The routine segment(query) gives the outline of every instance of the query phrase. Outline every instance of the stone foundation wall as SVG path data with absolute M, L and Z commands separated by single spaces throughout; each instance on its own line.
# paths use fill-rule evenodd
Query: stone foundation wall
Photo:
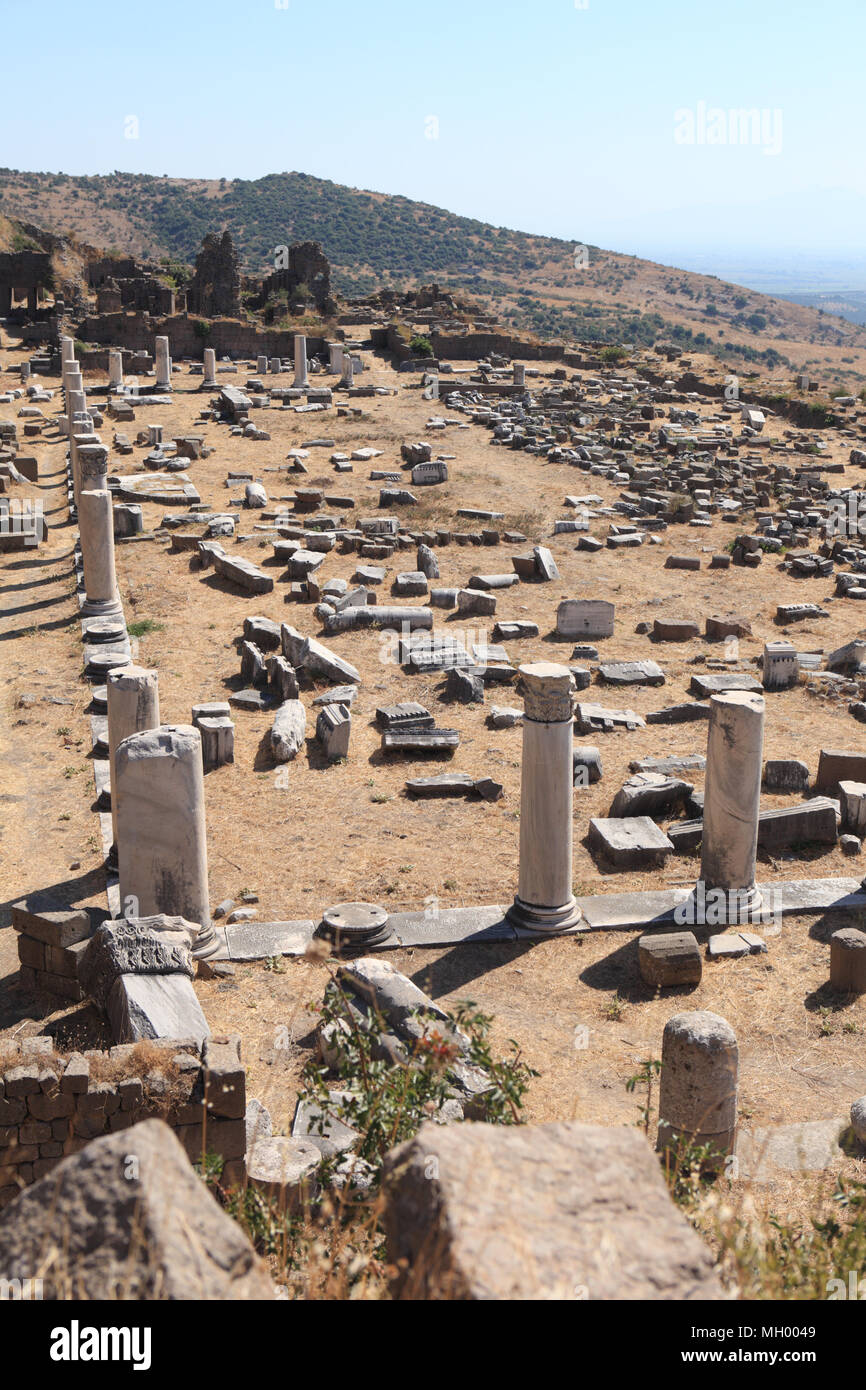
M 446 359 L 461 360 L 473 360 L 486 358 L 491 352 L 522 361 L 559 361 L 563 359 L 564 349 L 563 344 L 530 342 L 511 335 L 491 332 L 458 334 L 442 334 L 432 331 L 429 336 L 435 355 Z
M 208 320 L 210 331 L 206 338 L 200 337 L 195 326 L 200 320 L 184 316 L 157 318 L 144 312 L 95 315 L 88 316 L 78 328 L 78 337 L 89 343 L 104 344 L 112 348 L 153 351 L 155 335 L 168 335 L 172 357 L 178 359 L 185 357 L 202 360 L 205 347 L 214 348 L 218 357 L 228 354 L 240 357 L 253 358 L 261 354 L 269 356 L 293 357 L 294 336 L 293 332 L 262 328 L 236 320 L 215 318 Z M 307 355 L 314 355 L 325 351 L 325 339 L 307 335 Z
M 204 1153 L 218 1155 L 223 1161 L 224 1181 L 242 1182 L 246 1147 L 246 1077 L 240 1054 L 239 1036 L 208 1038 L 201 1049 L 195 1041 L 163 1039 L 116 1046 L 107 1051 L 58 1053 L 49 1037 L 26 1038 L 18 1048 L 4 1045 L 0 1057 L 0 1210 L 22 1189 L 45 1175 L 67 1155 L 80 1151 L 90 1140 L 156 1116 L 165 1120 L 173 1129 L 192 1162 L 200 1161 Z

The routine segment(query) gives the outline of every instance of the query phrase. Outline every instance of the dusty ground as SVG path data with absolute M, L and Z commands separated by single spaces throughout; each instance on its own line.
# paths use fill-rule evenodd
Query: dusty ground
M 346 764 L 324 767 L 314 740 L 313 691 L 304 692 L 310 738 L 280 787 L 266 746 L 270 717 L 235 711 L 235 763 L 206 778 L 211 902 L 254 888 L 262 921 L 315 916 L 336 900 L 368 899 L 397 908 L 419 907 L 430 895 L 449 905 L 510 900 L 517 878 L 520 732 L 488 729 L 483 708 L 441 704 L 442 680 L 411 677 L 386 659 L 379 634 L 358 632 L 326 640 L 364 675 L 354 707 L 350 756 Z M 470 997 L 494 1019 L 497 1044 L 513 1037 L 539 1075 L 529 1094 L 528 1117 L 631 1122 L 638 1100 L 624 1088 L 642 1058 L 659 1055 L 663 1022 L 679 1008 L 708 1007 L 729 1017 L 741 1039 L 743 1112 L 759 1123 L 840 1115 L 866 1088 L 863 1036 L 866 1003 L 841 1004 L 826 994 L 831 920 L 788 920 L 765 957 L 706 966 L 703 984 L 691 993 L 653 999 L 637 980 L 635 933 L 601 933 L 584 940 L 390 953 L 388 958 L 442 1001 Z M 710 531 L 671 526 L 657 546 L 591 555 L 575 550 L 576 536 L 551 536 L 566 493 L 598 493 L 610 504 L 620 489 L 584 472 L 490 446 L 488 431 L 475 426 L 430 436 L 435 450 L 456 455 L 447 486 L 417 490 L 422 504 L 403 513 L 417 524 L 471 528 L 454 515 L 459 504 L 502 510 L 506 526 L 550 545 L 561 572 L 560 582 L 520 586 L 499 596 L 497 617 L 538 621 L 540 639 L 505 645 L 513 662 L 570 656 L 572 644 L 549 637 L 563 597 L 606 597 L 617 603 L 616 636 L 599 645 L 605 658 L 654 658 L 667 673 L 666 689 L 589 690 L 586 697 L 645 712 L 685 698 L 695 656 L 723 654 L 705 641 L 656 645 L 633 630 L 644 619 L 735 613 L 751 620 L 753 636 L 740 642 L 740 664 L 745 667 L 780 630 L 772 620 L 779 602 L 813 601 L 828 606 L 831 617 L 792 629 L 798 648 L 830 650 L 863 630 L 855 601 L 830 599 L 833 581 L 789 578 L 768 555 L 758 571 L 665 571 L 668 553 L 697 552 L 707 561 L 743 528 L 716 522 Z M 102 891 L 78 632 L 70 572 L 72 537 L 58 488 L 62 445 L 34 440 L 46 477 L 41 491 L 53 530 L 38 556 L 0 558 L 2 593 L 2 870 L 0 932 L 1 1025 L 33 1029 L 47 1003 L 18 994 L 8 907 L 23 894 L 53 886 L 72 903 L 98 901 Z M 355 517 L 376 511 L 379 485 L 369 471 L 398 466 L 400 442 L 423 437 L 432 406 L 386 365 L 373 357 L 363 380 L 399 387 L 397 396 L 361 400 L 363 420 L 271 410 L 252 415 L 272 436 L 270 443 L 230 438 L 226 426 L 194 424 L 206 397 L 182 368 L 170 407 L 142 407 L 129 437 L 149 421 L 164 424 L 165 437 L 198 429 L 215 453 L 188 466 L 203 499 L 222 509 L 244 489 L 224 487 L 229 469 L 249 469 L 263 481 L 273 504 L 310 482 L 356 499 Z M 258 613 L 317 635 L 311 606 L 285 602 L 284 570 L 276 568 L 274 593 L 250 600 L 159 540 L 117 546 L 118 578 L 128 621 L 158 624 L 139 640 L 137 661 L 159 669 L 162 719 L 187 723 L 193 702 L 223 698 L 240 685 L 238 643 L 245 614 Z M 242 1033 L 252 1093 L 272 1106 L 277 1127 L 287 1126 L 311 1022 L 303 1006 L 322 997 L 323 967 L 291 960 L 275 972 L 261 965 L 239 966 L 235 982 L 197 984 L 211 1027 Z M 653 875 L 604 873 L 583 843 L 590 815 L 604 815 L 635 757 L 704 751 L 705 724 L 587 738 L 601 746 L 605 776 L 598 786 L 575 794 L 575 891 L 584 893 L 688 884 L 696 876 L 696 860 L 674 856 Z M 863 730 L 839 703 L 815 697 L 802 688 L 768 697 L 765 757 L 800 756 L 815 772 L 821 746 L 860 748 Z M 450 764 L 382 759 L 375 707 L 403 698 L 422 700 L 444 726 L 461 730 L 461 745 Z M 494 775 L 506 788 L 501 802 L 407 800 L 405 778 L 446 769 Z M 451 545 L 437 549 L 442 586 L 464 584 L 473 573 L 509 571 L 511 549 Z M 281 472 L 289 448 L 325 434 L 344 452 L 370 444 L 383 456 L 337 476 L 326 449 L 310 451 L 306 478 Z M 860 873 L 860 861 L 810 850 L 760 867 L 761 880 Z M 272 543 L 254 532 L 260 513 L 241 511 L 239 553 L 267 567 Z M 437 613 L 436 627 L 479 640 L 489 619 L 450 620 Z M 350 579 L 359 557 L 331 554 L 321 573 Z M 413 549 L 390 561 L 383 602 L 395 572 L 415 567 Z M 276 1030 L 287 1023 L 298 1047 L 287 1055 L 275 1046 Z M 111 460 L 112 471 L 133 472 L 145 450 Z M 520 703 L 507 688 L 488 693 L 486 703 Z M 145 528 L 154 529 L 166 508 L 145 505 Z M 834 456 L 846 459 L 851 443 L 834 435 Z M 578 1025 L 590 1028 L 587 1048 L 574 1046 Z M 0 361 L 13 366 L 22 355 L 3 348 Z

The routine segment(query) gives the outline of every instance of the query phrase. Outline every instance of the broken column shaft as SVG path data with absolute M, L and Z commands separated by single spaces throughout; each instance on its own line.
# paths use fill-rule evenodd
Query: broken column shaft
M 541 662 L 520 667 L 525 703 L 522 756 L 518 893 L 508 915 L 511 923 L 537 931 L 561 931 L 577 924 L 581 916 L 572 892 L 573 862 L 573 679 L 567 667 Z
M 156 387 L 157 391 L 168 391 L 172 390 L 171 379 L 171 368 L 169 350 L 169 340 L 167 336 L 157 336 L 155 340 L 155 351 Z
M 760 907 L 761 898 L 755 882 L 765 705 L 763 696 L 754 692 L 730 691 L 711 697 L 707 752 L 701 869 L 700 876 L 706 891 L 721 889 L 728 895 L 728 921 L 747 920 L 749 914 Z
M 117 748 L 122 741 L 133 734 L 158 727 L 160 723 L 158 685 L 158 672 L 132 665 L 109 671 L 106 679 L 109 758 L 113 836 L 112 859 L 116 858 L 117 830 L 117 798 L 115 760 Z
M 669 1019 L 664 1029 L 660 1078 L 658 1148 L 677 1154 L 690 1145 L 709 1149 L 716 1157 L 733 1153 L 737 1121 L 738 1069 L 738 1045 L 734 1031 L 725 1019 L 709 1011 L 699 1010 L 679 1014 Z
M 308 385 L 306 337 L 297 333 L 294 338 L 294 354 L 295 372 L 292 387 L 306 389 Z
M 122 607 L 116 581 L 113 528 L 112 497 L 106 490 L 93 490 L 81 489 L 78 501 L 78 517 L 84 572 L 86 598 L 81 611 L 83 616 L 122 616 Z
M 187 725 L 165 725 L 128 736 L 118 744 L 115 755 L 118 855 L 121 899 L 125 915 L 144 916 L 162 913 L 181 916 L 202 927 L 193 952 L 198 957 L 212 954 L 219 948 L 210 921 L 202 749 L 199 730 Z

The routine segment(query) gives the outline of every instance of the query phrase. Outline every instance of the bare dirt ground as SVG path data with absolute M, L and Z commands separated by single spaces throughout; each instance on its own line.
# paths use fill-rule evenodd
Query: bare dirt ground
M 206 777 L 211 903 L 255 889 L 261 921 L 318 917 L 327 905 L 346 899 L 378 900 L 393 910 L 417 908 L 434 895 L 442 905 L 508 902 L 516 888 L 521 732 L 487 727 L 489 705 L 521 703 L 509 688 L 489 688 L 484 707 L 442 704 L 443 679 L 409 676 L 391 661 L 380 634 L 366 632 L 325 639 L 362 672 L 347 763 L 325 766 L 314 739 L 313 691 L 307 691 L 308 740 L 281 786 L 267 747 L 271 716 L 235 710 L 235 763 Z M 472 529 L 456 517 L 457 506 L 486 507 L 506 514 L 499 524 L 550 546 L 562 577 L 550 584 L 522 584 L 499 595 L 497 616 L 538 622 L 540 638 L 504 644 L 513 662 L 570 658 L 573 644 L 552 638 L 557 604 L 565 597 L 604 597 L 616 603 L 616 636 L 599 644 L 603 658 L 654 658 L 667 673 L 665 689 L 590 687 L 585 697 L 643 713 L 686 698 L 694 657 L 723 655 L 712 643 L 654 644 L 634 627 L 652 618 L 735 614 L 750 619 L 753 636 L 740 641 L 739 665 L 750 670 L 765 641 L 783 634 L 773 621 L 777 603 L 810 601 L 827 605 L 831 617 L 791 629 L 797 648 L 830 650 L 864 631 L 856 601 L 831 599 L 833 581 L 792 579 L 767 555 L 758 570 L 711 571 L 705 566 L 747 525 L 671 526 L 658 544 L 624 552 L 578 553 L 574 535 L 551 536 L 566 494 L 597 493 L 610 505 L 620 488 L 589 473 L 492 446 L 481 427 L 425 435 L 426 419 L 441 408 L 370 354 L 371 370 L 358 380 L 397 387 L 398 395 L 360 400 L 363 419 L 271 409 L 252 413 L 270 443 L 230 437 L 226 425 L 195 423 L 209 396 L 179 367 L 171 405 L 140 408 L 130 438 L 147 422 L 163 424 L 165 437 L 199 431 L 215 452 L 188 467 L 203 500 L 223 510 L 244 488 L 224 486 L 228 470 L 249 470 L 263 482 L 275 507 L 299 486 L 317 484 L 355 499 L 354 517 L 376 512 L 379 486 L 370 470 L 399 467 L 401 441 L 430 438 L 436 451 L 455 455 L 447 485 L 417 490 L 421 505 L 399 510 L 414 525 Z M 635 933 L 607 933 L 535 944 L 389 952 L 389 959 L 442 1002 L 469 997 L 494 1018 L 494 1039 L 501 1048 L 513 1037 L 539 1074 L 528 1095 L 527 1116 L 631 1123 L 638 1103 L 624 1088 L 643 1057 L 659 1056 L 664 1021 L 682 1008 L 710 1008 L 729 1018 L 741 1037 L 742 1113 L 757 1124 L 831 1117 L 866 1090 L 866 1004 L 828 996 L 829 934 L 841 921 L 788 918 L 763 957 L 705 965 L 703 983 L 690 993 L 655 997 L 638 982 Z M 59 475 L 62 445 L 32 440 L 45 477 L 41 492 L 52 527 L 47 545 L 34 556 L 0 557 L 2 662 L 0 1026 L 36 1030 L 51 1004 L 18 993 L 8 907 L 22 895 L 52 886 L 71 903 L 98 902 L 102 891 L 77 616 L 71 577 L 72 528 L 67 524 Z M 240 685 L 238 644 L 245 615 L 260 614 L 318 636 L 312 606 L 286 602 L 285 571 L 271 566 L 272 538 L 254 532 L 262 514 L 241 509 L 237 552 L 274 573 L 275 592 L 252 599 L 191 564 L 162 538 L 118 545 L 116 565 L 127 621 L 157 624 L 138 640 L 137 661 L 158 668 L 163 720 L 188 723 L 193 702 L 225 698 Z M 277 967 L 239 966 L 234 980 L 196 984 L 212 1029 L 242 1033 L 251 1093 L 273 1107 L 276 1128 L 287 1128 L 313 1021 L 304 1006 L 320 999 L 326 978 L 321 964 L 288 960 Z M 634 758 L 705 751 L 705 723 L 588 737 L 601 748 L 605 776 L 597 786 L 575 793 L 575 891 L 584 894 L 691 884 L 698 861 L 676 856 L 652 874 L 604 872 L 585 847 L 589 816 L 605 815 Z M 864 735 L 843 702 L 813 696 L 803 687 L 767 697 L 765 757 L 800 757 L 816 772 L 820 747 L 860 748 Z M 377 705 L 419 699 L 462 739 L 451 763 L 384 759 L 374 721 Z M 405 779 L 448 769 L 502 781 L 501 801 L 410 801 L 404 794 Z M 463 585 L 473 573 L 510 572 L 512 548 L 451 545 L 437 548 L 442 586 Z M 760 864 L 761 880 L 861 874 L 860 860 L 808 846 L 800 855 Z M 284 472 L 288 450 L 320 435 L 334 439 L 336 451 L 373 445 L 383 456 L 338 476 L 325 449 L 310 450 L 307 477 Z M 436 629 L 489 637 L 492 620 L 436 614 Z M 359 557 L 331 553 L 320 573 L 350 580 Z M 395 573 L 416 567 L 411 548 L 392 557 L 381 593 L 385 602 Z M 698 553 L 700 573 L 663 569 L 669 553 Z M 2 348 L 0 386 L 15 382 L 21 353 Z M 111 457 L 112 472 L 132 473 L 146 450 Z M 145 504 L 145 530 L 156 528 L 167 508 Z M 287 1053 L 276 1046 L 277 1030 L 288 1024 L 295 1046 Z M 834 458 L 847 459 L 851 443 L 832 433 Z M 780 441 L 784 422 L 772 420 L 766 433 Z M 579 1026 L 589 1028 L 587 1047 L 575 1045 Z M 244 367 L 227 382 L 244 386 Z

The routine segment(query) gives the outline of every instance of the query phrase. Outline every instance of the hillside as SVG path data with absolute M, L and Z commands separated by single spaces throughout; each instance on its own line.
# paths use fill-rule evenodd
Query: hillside
M 671 337 L 685 347 L 760 365 L 789 379 L 792 367 L 806 368 L 828 385 L 852 386 L 866 378 L 866 328 L 817 310 L 720 281 L 588 245 L 588 265 L 575 266 L 575 242 L 499 228 L 406 198 L 352 189 L 304 174 L 286 172 L 252 181 L 179 179 L 121 173 L 91 177 L 1 170 L 0 212 L 94 244 L 152 258 L 170 256 L 191 262 L 206 232 L 228 226 L 247 272 L 261 274 L 272 267 L 275 246 L 306 239 L 318 239 L 333 265 L 335 289 L 344 294 L 360 294 L 383 285 L 409 286 L 437 279 L 487 300 L 499 319 L 549 338 L 644 344 Z

